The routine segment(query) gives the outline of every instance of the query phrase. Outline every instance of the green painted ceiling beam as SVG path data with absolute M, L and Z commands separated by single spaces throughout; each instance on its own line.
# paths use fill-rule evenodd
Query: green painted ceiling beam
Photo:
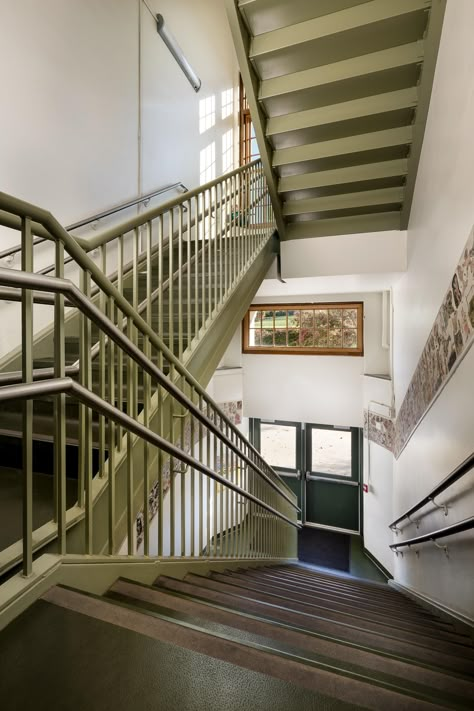
M 377 163 L 366 164 L 331 170 L 327 170 L 311 173 L 282 177 L 279 182 L 279 192 L 281 193 L 315 188 L 333 185 L 349 184 L 355 182 L 373 180 L 406 175 L 408 166 L 408 159 L 399 159 L 397 160 L 385 161 Z
M 254 58 L 311 41 L 320 39 L 375 23 L 392 19 L 412 13 L 418 10 L 428 9 L 431 4 L 430 0 L 372 0 L 363 4 L 342 10 L 259 35 L 253 38 L 250 48 L 250 58 Z
M 400 230 L 400 211 L 389 212 L 327 219 L 295 223 L 288 225 L 284 241 L 299 239 L 339 235 L 391 230 Z
M 328 211 L 333 210 L 357 208 L 378 205 L 402 204 L 404 195 L 404 187 L 392 187 L 366 191 L 313 198 L 309 199 L 291 200 L 284 203 L 283 210 L 284 216 Z
M 366 97 L 317 108 L 284 115 L 268 119 L 266 132 L 267 136 L 343 121 L 414 107 L 417 103 L 417 87 L 412 87 L 404 89 Z
M 277 166 L 319 159 L 334 156 L 409 144 L 412 140 L 412 126 L 406 126 L 399 128 L 391 129 L 315 143 L 311 144 L 276 150 L 273 155 L 273 165 Z
M 380 72 L 420 63 L 423 61 L 423 40 L 380 51 L 314 68 L 266 80 L 261 83 L 259 95 L 259 100 L 263 100 L 289 93 L 305 90 Z

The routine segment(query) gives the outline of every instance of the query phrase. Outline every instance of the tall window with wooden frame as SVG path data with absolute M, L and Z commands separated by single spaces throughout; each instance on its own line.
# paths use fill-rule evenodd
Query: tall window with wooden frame
M 260 155 L 248 104 L 244 85 L 240 76 L 239 105 L 239 131 L 240 135 L 239 146 L 239 160 L 241 166 L 253 161 L 259 157 Z
M 363 356 L 363 302 L 338 303 L 268 304 L 252 306 L 247 313 L 243 322 L 243 353 L 315 355 L 338 355 Z

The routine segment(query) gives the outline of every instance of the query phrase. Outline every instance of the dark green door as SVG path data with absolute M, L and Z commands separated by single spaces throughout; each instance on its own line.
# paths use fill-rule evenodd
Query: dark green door
M 298 423 L 281 420 L 266 420 L 252 419 L 250 423 L 251 440 L 270 464 L 295 494 L 301 511 L 299 519 L 304 525 L 360 533 L 360 429 Z
M 297 423 L 279 420 L 261 420 L 253 419 L 250 423 L 250 432 L 251 440 L 266 460 L 276 471 L 290 489 L 297 497 L 298 506 L 302 511 L 304 499 L 304 483 L 302 475 L 304 451 L 303 453 L 302 427 L 301 423 Z M 301 514 L 298 517 L 301 522 Z
M 359 428 L 344 428 L 307 424 L 305 428 L 305 508 L 304 515 L 305 525 L 335 529 L 356 533 L 360 533 L 360 518 L 359 503 L 360 499 L 359 454 Z

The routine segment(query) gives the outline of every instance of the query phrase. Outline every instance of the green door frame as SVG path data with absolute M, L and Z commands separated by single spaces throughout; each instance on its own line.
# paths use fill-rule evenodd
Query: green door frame
M 295 427 L 296 437 L 295 468 L 275 467 L 276 471 L 287 480 L 288 485 L 298 497 L 298 503 L 302 511 L 302 517 L 301 522 L 306 526 L 354 534 L 362 534 L 362 490 L 361 483 L 362 461 L 362 432 L 360 428 L 350 427 L 345 427 L 288 421 L 250 418 L 249 425 L 250 442 L 261 452 L 261 423 Z M 313 432 L 323 430 L 351 432 L 351 462 L 352 468 L 351 477 L 342 477 L 312 470 L 311 463 L 312 442 Z M 325 489 L 330 491 L 334 487 L 338 487 L 348 501 L 351 508 L 350 520 L 356 523 L 354 527 L 346 528 L 342 526 L 330 525 L 307 520 L 308 502 L 308 494 L 312 489 L 316 491 L 319 482 L 321 492 Z M 348 487 L 352 487 L 350 493 Z

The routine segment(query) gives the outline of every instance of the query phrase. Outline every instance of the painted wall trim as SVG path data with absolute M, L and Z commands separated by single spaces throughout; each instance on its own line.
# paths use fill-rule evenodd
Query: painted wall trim
M 419 592 L 413 588 L 402 584 L 394 580 L 389 580 L 388 584 L 395 589 L 410 597 L 433 612 L 449 619 L 450 621 L 460 623 L 467 626 L 472 634 L 474 631 L 474 619 L 457 611 L 441 602 Z

